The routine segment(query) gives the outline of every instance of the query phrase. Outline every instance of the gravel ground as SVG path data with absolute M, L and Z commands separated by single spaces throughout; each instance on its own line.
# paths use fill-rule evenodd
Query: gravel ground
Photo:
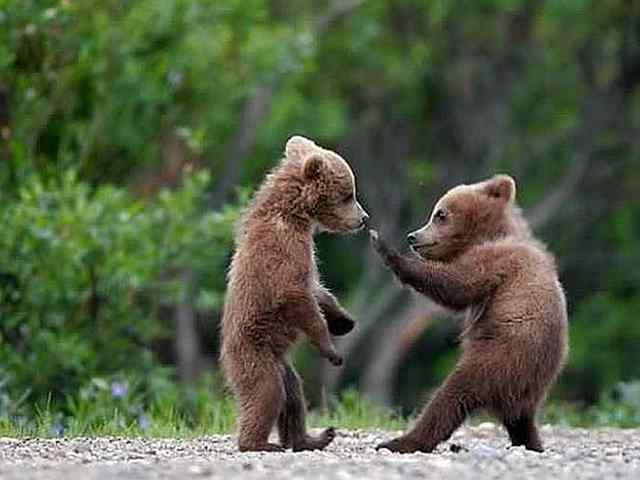
M 380 441 L 390 438 L 394 432 L 368 431 L 340 431 L 336 441 L 324 452 L 249 454 L 238 453 L 230 436 L 216 436 L 190 440 L 91 438 L 45 440 L 41 439 L 21 440 L 0 438 L 0 480 L 51 480 L 162 479 L 249 479 L 266 478 L 270 480 L 311 478 L 345 480 L 363 478 L 386 480 L 419 478 L 450 479 L 458 480 L 492 478 L 575 480 L 611 478 L 640 479 L 640 430 L 601 429 L 597 430 L 570 429 L 544 426 L 542 434 L 547 450 L 541 454 L 530 452 L 521 447 L 509 448 L 505 433 L 492 423 L 459 429 L 451 439 L 434 453 L 403 455 L 375 451 L 374 446 Z

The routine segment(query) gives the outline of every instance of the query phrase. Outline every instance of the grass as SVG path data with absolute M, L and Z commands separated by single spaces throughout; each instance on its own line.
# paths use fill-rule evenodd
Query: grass
M 552 403 L 546 407 L 541 419 L 543 423 L 572 427 L 589 428 L 601 428 L 605 427 L 626 428 L 640 428 L 640 411 L 630 405 L 620 402 L 607 402 L 594 406 L 583 408 L 568 404 Z
M 407 420 L 398 413 L 390 409 L 375 405 L 361 396 L 354 390 L 346 390 L 332 407 L 330 412 L 323 415 L 310 415 L 310 425 L 320 427 L 330 425 L 340 429 L 354 430 L 359 429 L 403 430 L 406 426 Z
M 165 411 L 156 411 L 143 415 L 133 420 L 121 410 L 116 408 L 99 416 L 83 417 L 69 417 L 62 419 L 60 415 L 48 410 L 38 409 L 33 420 L 25 421 L 21 418 L 0 418 L 0 437 L 13 437 L 17 438 L 34 437 L 46 438 L 65 437 L 102 437 L 106 436 L 121 437 L 180 438 L 190 438 L 207 435 L 230 433 L 234 429 L 235 413 L 231 399 L 224 399 L 213 403 L 207 414 L 194 417 L 170 408 Z
M 127 410 L 118 405 L 106 408 L 85 403 L 73 406 L 74 414 L 66 417 L 46 406 L 36 408 L 34 418 L 28 422 L 22 417 L 0 417 L 0 437 L 24 438 L 29 437 L 49 438 L 62 437 L 97 437 L 101 436 L 167 438 L 190 438 L 218 434 L 228 434 L 233 432 L 236 419 L 235 405 L 229 396 L 221 396 L 212 398 L 209 394 L 206 404 L 198 397 L 188 410 L 179 409 L 168 401 L 156 403 L 149 411 L 132 418 Z M 308 420 L 309 426 L 316 427 L 331 425 L 339 429 L 373 429 L 402 430 L 406 425 L 406 420 L 389 409 L 378 407 L 360 397 L 355 391 L 347 391 L 335 403 L 329 414 L 321 414 L 312 412 Z
M 35 409 L 35 413 L 28 420 L 23 416 L 0 416 L 0 437 L 39 437 L 43 438 L 91 436 L 143 437 L 158 438 L 188 438 L 233 432 L 236 418 L 235 407 L 231 398 L 223 395 L 213 395 L 209 384 L 192 390 L 188 396 L 172 390 L 153 400 L 148 408 L 143 410 L 134 399 L 100 395 L 70 400 L 65 409 L 65 414 L 55 409 L 48 403 Z M 379 407 L 364 399 L 354 390 L 348 390 L 334 401 L 328 413 L 323 414 L 312 412 L 307 420 L 311 427 L 333 426 L 344 430 L 367 429 L 402 430 L 407 427 L 408 419 L 390 409 Z M 574 427 L 640 427 L 640 408 L 634 403 L 606 397 L 598 405 L 587 409 L 565 404 L 549 403 L 541 417 L 541 422 Z M 494 419 L 483 416 L 476 416 L 471 420 L 471 424 Z

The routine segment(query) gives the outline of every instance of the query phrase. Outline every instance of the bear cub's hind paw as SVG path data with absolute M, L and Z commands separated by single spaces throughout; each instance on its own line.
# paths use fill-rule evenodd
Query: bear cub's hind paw
M 262 445 L 246 446 L 240 444 L 239 449 L 242 452 L 285 452 L 285 448 L 277 444 L 270 443 L 266 443 Z
M 293 451 L 296 452 L 303 451 L 322 450 L 326 447 L 335 439 L 336 435 L 335 429 L 333 427 L 329 427 L 323 431 L 320 435 L 316 437 L 307 435 L 304 441 L 298 444 L 293 444 Z
M 421 447 L 419 443 L 404 437 L 398 437 L 398 438 L 385 442 L 381 443 L 375 447 L 377 451 L 378 450 L 386 449 L 392 452 L 399 453 L 409 453 L 422 452 L 429 453 L 433 450 Z

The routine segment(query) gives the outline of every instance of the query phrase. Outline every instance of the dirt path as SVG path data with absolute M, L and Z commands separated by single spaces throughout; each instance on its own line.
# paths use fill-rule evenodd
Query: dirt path
M 342 480 L 365 478 L 385 480 L 423 478 L 462 480 L 492 478 L 574 480 L 590 478 L 640 478 L 640 430 L 589 430 L 543 427 L 543 433 L 546 449 L 541 455 L 518 448 L 507 448 L 508 443 L 504 432 L 492 424 L 483 424 L 477 427 L 461 429 L 433 454 L 401 455 L 374 451 L 374 444 L 393 435 L 388 432 L 342 432 L 327 451 L 314 453 L 239 454 L 229 436 L 208 437 L 194 440 L 98 439 L 28 440 L 0 439 L 0 479 L 5 480 L 63 480 L 194 479 L 212 478 L 227 479 L 300 479 L 304 478 Z

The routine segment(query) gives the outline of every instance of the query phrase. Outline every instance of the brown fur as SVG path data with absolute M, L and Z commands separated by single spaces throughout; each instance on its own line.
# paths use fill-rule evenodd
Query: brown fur
M 564 363 L 567 353 L 567 320 L 566 303 L 553 257 L 539 241 L 535 239 L 515 204 L 515 182 L 509 177 L 501 175 L 479 184 L 458 186 L 447 193 L 436 205 L 428 225 L 408 236 L 416 256 L 400 255 L 390 248 L 371 230 L 373 246 L 401 281 L 446 307 L 467 313 L 462 339 L 463 353 L 452 373 L 434 395 L 411 430 L 400 437 L 377 446 L 398 452 L 431 451 L 441 442 L 447 440 L 472 411 L 483 408 L 495 414 L 506 428 L 513 445 L 523 445 L 528 449 L 541 452 L 543 448 L 535 422 L 536 414 Z
M 335 153 L 324 149 L 301 137 L 292 137 L 287 144 L 285 157 L 266 179 L 252 201 L 238 227 L 236 235 L 236 249 L 230 269 L 222 326 L 221 362 L 237 401 L 239 413 L 239 448 L 243 451 L 279 451 L 290 446 L 295 450 L 322 449 L 334 439 L 334 429 L 326 429 L 318 438 L 307 435 L 305 427 L 306 405 L 299 377 L 285 356 L 302 331 L 322 355 L 338 367 L 342 362 L 331 341 L 330 334 L 345 334 L 353 328 L 354 322 L 330 292 L 320 284 L 314 256 L 313 232 L 320 229 L 341 233 L 353 232 L 363 227 L 368 217 L 356 200 L 354 176 L 347 163 Z M 281 445 L 267 443 L 269 433 L 277 422 Z

